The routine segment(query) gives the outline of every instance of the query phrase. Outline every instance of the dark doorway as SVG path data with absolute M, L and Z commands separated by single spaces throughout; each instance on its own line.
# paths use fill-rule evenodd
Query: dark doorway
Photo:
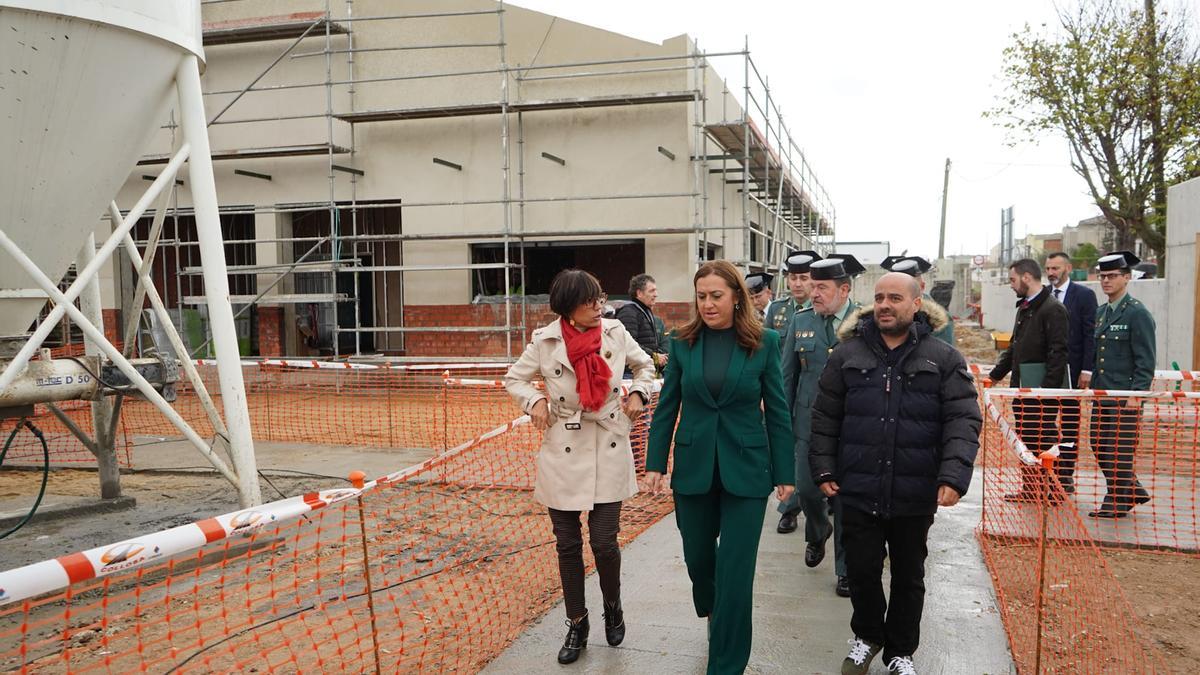
M 527 242 L 523 244 L 510 244 L 510 262 L 525 265 L 525 288 L 521 287 L 520 269 L 510 270 L 510 291 L 514 294 L 536 295 L 548 293 L 550 284 L 556 274 L 564 269 L 575 268 L 584 269 L 596 276 L 610 297 L 626 298 L 630 277 L 645 271 L 645 241 L 640 239 L 630 240 L 600 240 Z M 505 295 L 503 269 L 474 270 L 472 281 L 472 295 Z M 471 257 L 473 263 L 496 263 L 504 261 L 503 244 L 495 243 L 472 244 Z

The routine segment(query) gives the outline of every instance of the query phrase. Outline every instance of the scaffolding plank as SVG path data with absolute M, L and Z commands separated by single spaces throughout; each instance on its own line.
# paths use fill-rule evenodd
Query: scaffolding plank
M 320 144 L 270 147 L 248 148 L 232 150 L 213 151 L 211 156 L 213 161 L 226 160 L 289 157 L 335 154 L 341 155 L 350 153 L 350 149 L 340 146 L 326 143 Z M 170 155 L 148 155 L 139 160 L 138 165 L 157 165 L 166 164 L 170 159 Z
M 348 34 L 349 30 L 345 25 L 328 21 L 324 12 L 303 12 L 290 14 L 219 22 L 205 23 L 203 29 L 203 43 L 204 47 L 286 39 L 297 39 L 307 31 L 310 37 L 324 37 L 327 27 L 330 34 Z
M 349 301 L 350 297 L 345 294 L 318 293 L 314 294 L 290 294 L 268 295 L 258 300 L 257 305 L 262 306 L 268 306 L 288 304 L 317 304 Z M 234 305 L 244 305 L 254 303 L 256 295 L 230 295 L 230 302 Z M 183 304 L 190 305 L 207 305 L 207 298 L 203 296 L 183 296 Z
M 783 172 L 783 165 L 777 154 L 767 146 L 765 139 L 754 122 L 739 121 L 706 125 L 705 130 L 711 138 L 728 153 L 736 156 L 736 161 L 745 166 L 751 182 L 769 185 L 771 194 L 775 193 L 780 180 L 784 187 L 781 197 L 781 204 L 794 209 L 798 204 L 811 212 L 818 214 L 819 220 L 818 234 L 832 234 L 833 230 L 825 215 L 819 212 L 807 191 L 796 184 L 793 175 Z M 747 147 L 747 133 L 750 141 Z
M 696 94 L 690 90 L 644 94 L 580 97 L 509 102 L 508 108 L 510 112 L 530 112 L 670 103 L 692 102 Z M 500 101 L 452 106 L 368 111 L 338 114 L 336 118 L 353 124 L 374 122 L 457 117 L 500 114 L 503 109 Z

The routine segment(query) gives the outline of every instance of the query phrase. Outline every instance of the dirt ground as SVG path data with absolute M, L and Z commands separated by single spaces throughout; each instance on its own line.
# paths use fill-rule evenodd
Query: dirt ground
M 1194 556 L 1127 551 L 1107 550 L 1105 556 L 1108 564 L 1141 622 L 1148 637 L 1162 649 L 1172 672 L 1200 672 L 1200 644 L 1196 639 L 1200 634 L 1200 615 L 1196 610 L 1200 597 L 1200 564 Z
M 994 364 L 999 355 L 989 331 L 981 329 L 976 324 L 959 322 L 955 326 L 955 334 L 957 346 L 964 355 L 969 363 Z
M 236 494 L 225 480 L 212 472 L 180 473 L 156 472 L 133 472 L 122 476 L 122 492 L 137 499 L 137 507 L 124 511 L 104 514 L 96 518 L 74 518 L 46 521 L 35 518 L 23 528 L 0 543 L 0 568 L 8 569 L 193 522 L 200 518 L 233 511 L 238 508 Z M 264 498 L 271 500 L 315 490 L 345 485 L 346 481 L 333 476 L 291 475 L 267 471 L 267 476 L 275 488 L 263 480 Z M 96 471 L 68 469 L 50 471 L 47 494 L 58 496 L 95 497 L 99 491 Z M 32 505 L 40 480 L 40 473 L 30 471 L 0 470 L 0 500 L 9 508 L 17 508 L 26 503 Z

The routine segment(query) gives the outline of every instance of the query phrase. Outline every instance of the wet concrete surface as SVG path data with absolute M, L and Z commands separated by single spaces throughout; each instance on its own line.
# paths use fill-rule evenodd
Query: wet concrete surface
M 595 612 L 589 644 L 577 663 L 562 667 L 554 660 L 566 631 L 561 603 L 522 636 L 483 672 L 495 674 L 543 672 L 599 673 L 703 673 L 707 663 L 706 621 L 696 617 L 690 599 L 690 589 L 674 518 L 668 516 L 626 547 L 623 556 L 623 602 L 628 630 L 625 642 L 615 649 L 605 644 L 598 583 L 594 575 L 588 578 L 588 606 Z M 922 621 L 922 642 L 914 660 L 920 673 L 990 674 L 1015 673 L 991 584 L 974 533 L 981 514 L 981 481 L 978 472 L 970 492 L 957 507 L 941 510 L 930 533 L 925 612 Z M 758 560 L 754 606 L 754 640 L 748 673 L 837 673 L 848 648 L 850 601 L 835 595 L 831 544 L 825 561 L 814 570 L 803 566 L 803 527 L 789 536 L 777 534 L 773 502 L 765 519 Z M 877 659 L 870 672 L 886 673 L 886 666 Z

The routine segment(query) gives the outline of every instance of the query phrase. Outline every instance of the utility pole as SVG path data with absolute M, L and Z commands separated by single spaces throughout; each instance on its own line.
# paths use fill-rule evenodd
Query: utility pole
M 940 231 L 938 253 L 938 260 L 944 258 L 945 235 L 946 229 L 946 215 L 947 209 L 948 187 L 951 164 L 950 158 L 947 158 L 945 164 L 941 214 Z

